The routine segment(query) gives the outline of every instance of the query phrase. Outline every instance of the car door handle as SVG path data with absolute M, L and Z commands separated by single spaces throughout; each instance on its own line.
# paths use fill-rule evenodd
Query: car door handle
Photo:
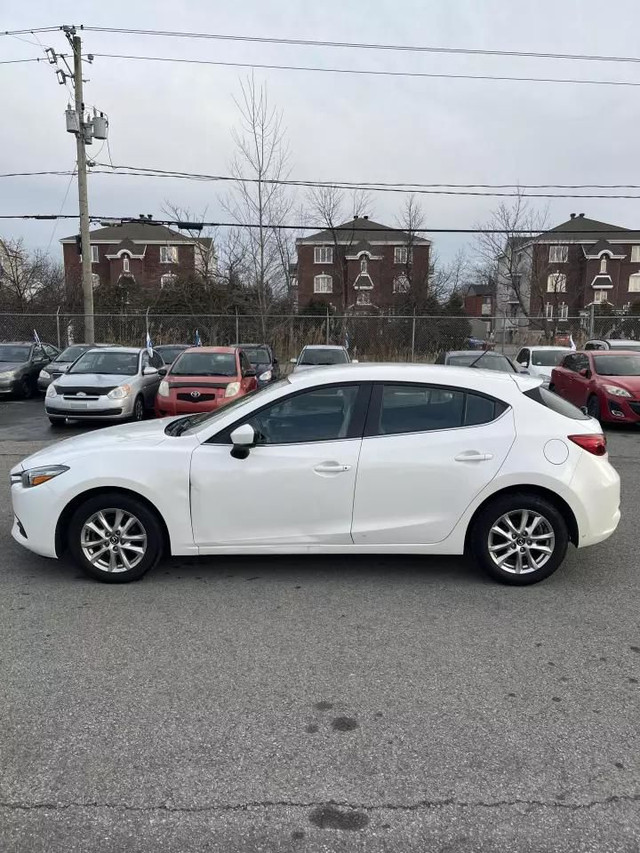
M 321 474 L 336 474 L 346 472 L 351 469 L 351 465 L 345 465 L 332 461 L 328 461 L 319 464 L 313 468 L 315 472 Z
M 455 461 L 462 462 L 475 462 L 488 461 L 493 458 L 493 454 L 474 451 L 466 451 L 455 456 Z

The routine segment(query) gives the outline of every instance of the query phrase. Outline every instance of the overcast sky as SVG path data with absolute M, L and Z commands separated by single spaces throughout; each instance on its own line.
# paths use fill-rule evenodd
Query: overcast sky
M 443 183 L 639 183 L 638 126 L 640 88 L 442 79 L 401 79 L 269 70 L 256 72 L 257 79 L 267 81 L 271 101 L 282 109 L 292 156 L 292 177 L 303 179 Z M 639 55 L 640 5 L 636 0 L 610 0 L 604 11 L 601 0 L 351 0 L 244 0 L 234 3 L 227 0 L 128 0 L 57 2 L 0 0 L 0 30 L 66 24 L 181 30 L 251 35 L 552 52 Z M 239 90 L 237 68 L 98 59 L 86 71 L 85 101 L 109 113 L 111 153 L 115 164 L 226 174 L 234 148 L 230 131 L 237 118 L 232 96 Z M 86 33 L 85 52 L 126 53 L 254 62 L 457 73 L 640 80 L 640 65 L 363 51 Z M 65 132 L 64 111 L 69 96 L 48 65 L 0 65 L 2 172 L 73 168 L 75 154 L 74 138 Z M 222 215 L 215 185 L 172 180 L 95 175 L 90 180 L 90 212 L 110 216 L 160 213 L 166 200 L 200 211 L 206 206 L 212 218 Z M 0 214 L 60 211 L 69 181 L 66 177 L 1 179 Z M 435 227 L 472 227 L 487 218 L 497 199 L 433 196 L 422 199 L 428 225 Z M 550 202 L 550 224 L 562 222 L 573 210 L 601 220 L 640 228 L 639 200 L 561 200 Z M 60 254 L 58 239 L 78 230 L 74 220 L 53 227 L 52 223 L 3 222 L 1 233 Z M 0 37 L 0 60 L 42 55 L 32 38 Z M 372 218 L 393 224 L 404 197 L 379 193 L 369 212 Z M 434 236 L 440 254 L 448 258 L 467 238 Z M 43 44 L 63 52 L 67 46 L 62 32 L 39 36 Z M 78 210 L 75 182 L 62 209 L 67 214 Z

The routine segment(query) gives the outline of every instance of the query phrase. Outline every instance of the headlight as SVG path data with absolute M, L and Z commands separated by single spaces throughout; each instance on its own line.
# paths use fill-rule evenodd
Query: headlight
M 608 394 L 615 396 L 627 398 L 631 398 L 633 395 L 626 390 L 620 387 L 611 385 L 605 385 L 604 387 Z
M 239 392 L 240 388 L 240 382 L 232 382 L 227 385 L 225 393 L 225 397 L 229 397 L 233 396 Z
M 0 372 L 0 378 L 10 378 L 15 376 L 17 371 L 13 370 L 9 370 L 11 371 L 6 371 Z
M 259 380 L 265 382 L 270 381 L 272 378 L 272 370 L 268 370 L 263 373 L 259 375 Z
M 43 369 L 40 372 L 40 378 L 46 379 L 50 378 L 50 374 L 47 370 Z
M 56 388 L 54 384 L 50 384 L 47 389 L 45 397 L 50 398 L 57 396 L 57 393 Z
M 107 398 L 116 400 L 126 398 L 130 394 L 132 390 L 130 385 L 125 384 L 115 388 L 107 394 Z
M 169 388 L 169 384 L 166 380 L 161 381 L 157 392 L 159 396 L 165 397 L 169 396 L 170 392 Z
M 46 482 L 69 470 L 69 466 L 59 465 L 53 465 L 29 469 L 23 472 L 21 476 L 21 480 L 23 488 L 30 488 Z

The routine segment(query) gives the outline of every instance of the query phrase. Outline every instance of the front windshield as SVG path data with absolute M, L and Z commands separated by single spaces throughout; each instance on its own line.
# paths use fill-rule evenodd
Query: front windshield
M 170 364 L 184 351 L 184 347 L 157 347 L 156 352 L 160 354 L 165 364 Z
M 486 355 L 480 356 L 475 353 L 448 356 L 446 364 L 453 366 L 470 366 L 473 364 L 474 368 L 504 372 L 515 372 L 508 360 L 504 357 L 499 355 Z
M 138 353 L 114 352 L 107 352 L 99 350 L 85 352 L 78 360 L 69 371 L 69 374 L 98 374 L 131 376 L 138 373 Z
M 55 359 L 57 362 L 68 363 L 75 361 L 82 354 L 87 351 L 87 347 L 83 346 L 76 345 L 70 346 L 63 350 L 61 354 Z
M 621 341 L 611 340 L 609 343 L 611 349 L 620 349 L 628 351 L 640 351 L 640 342 L 635 342 Z
M 558 349 L 556 350 L 533 350 L 531 360 L 534 366 L 557 366 L 567 353 L 567 349 Z
M 640 355 L 617 355 L 613 356 L 594 356 L 594 362 L 595 370 L 599 375 L 608 376 L 640 376 Z
M 0 362 L 24 362 L 28 361 L 31 347 L 27 346 L 22 346 L 0 345 Z
M 170 371 L 170 376 L 218 376 L 229 377 L 236 376 L 238 372 L 235 353 L 212 353 L 187 351 L 177 358 Z
M 348 359 L 345 351 L 341 349 L 332 349 L 306 348 L 302 354 L 299 363 L 303 365 L 329 365 L 347 363 Z
M 258 348 L 242 348 L 252 365 L 257 365 L 270 364 L 270 359 L 268 354 L 264 349 Z
M 178 419 L 177 421 L 172 421 L 167 430 L 174 428 L 184 422 L 187 428 L 178 432 L 171 431 L 169 434 L 191 434 L 205 426 L 209 427 L 222 418 L 226 417 L 228 413 L 232 410 L 236 413 L 242 410 L 245 406 L 250 407 L 254 401 L 254 397 L 259 394 L 263 397 L 265 392 L 257 389 L 256 390 L 236 399 L 222 407 L 211 412 L 202 413 Z M 288 379 L 284 378 L 268 386 L 271 392 L 291 384 Z

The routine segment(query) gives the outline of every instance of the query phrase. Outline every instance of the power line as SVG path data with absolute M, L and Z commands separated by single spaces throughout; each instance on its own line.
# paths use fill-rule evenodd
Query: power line
M 206 39 L 283 45 L 359 49 L 374 51 L 395 51 L 445 54 L 534 58 L 562 60 L 630 63 L 640 63 L 640 57 L 615 56 L 609 55 L 555 53 L 547 52 L 444 47 L 440 46 L 406 45 L 375 43 L 346 42 L 323 40 L 314 40 L 294 38 L 264 37 L 229 34 L 150 30 L 145 29 L 82 26 L 87 31 L 118 34 L 198 39 Z
M 27 34 L 43 33 L 48 32 L 53 32 L 61 30 L 61 26 L 52 26 L 50 27 L 45 27 L 22 29 L 0 31 L 0 35 L 5 36 L 13 36 Z
M 640 87 L 640 82 L 624 81 L 590 80 L 570 78 L 554 78 L 487 75 L 457 74 L 452 73 L 420 72 L 361 69 L 329 68 L 325 67 L 259 63 L 255 62 L 237 62 L 154 56 L 145 56 L 126 54 L 93 53 L 94 57 L 101 58 L 174 63 L 198 65 L 257 69 L 329 73 L 345 75 L 349 74 L 381 77 L 447 79 L 545 83 L 613 86 Z
M 45 57 L 37 57 L 35 58 L 25 58 L 10 60 L 0 60 L 0 65 L 11 64 L 20 64 L 32 62 L 49 62 Z

